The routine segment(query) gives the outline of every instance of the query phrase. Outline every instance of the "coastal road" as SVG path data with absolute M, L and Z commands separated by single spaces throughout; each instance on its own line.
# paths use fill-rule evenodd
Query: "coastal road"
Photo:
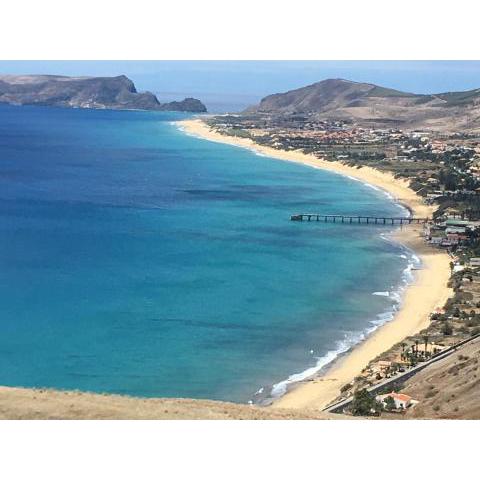
M 371 393 L 375 393 L 391 384 L 402 383 L 420 371 L 426 368 L 430 365 L 450 356 L 450 355 L 459 351 L 464 346 L 476 342 L 480 342 L 480 334 L 479 334 L 459 342 L 432 357 L 430 360 L 421 363 L 405 372 L 384 380 L 368 388 L 367 391 Z M 331 413 L 343 413 L 343 410 L 353 401 L 353 396 L 335 403 L 322 410 Z

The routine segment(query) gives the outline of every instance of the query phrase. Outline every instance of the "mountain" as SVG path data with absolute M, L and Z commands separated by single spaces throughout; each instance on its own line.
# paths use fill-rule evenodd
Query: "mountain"
M 480 89 L 463 92 L 451 92 L 427 95 L 408 93 L 367 83 L 362 83 L 341 79 L 328 79 L 299 89 L 267 96 L 258 105 L 247 110 L 248 113 L 288 114 L 308 114 L 320 120 L 346 120 L 365 125 L 384 125 L 412 128 L 427 128 L 444 130 L 457 129 L 475 130 L 480 128 Z
M 17 105 L 37 105 L 80 108 L 113 109 L 169 110 L 195 112 L 206 112 L 206 108 L 199 100 L 188 98 L 180 102 L 160 103 L 155 95 L 150 92 L 139 93 L 130 79 L 123 75 L 114 77 L 71 77 L 51 75 L 0 75 L 0 103 L 7 103 Z

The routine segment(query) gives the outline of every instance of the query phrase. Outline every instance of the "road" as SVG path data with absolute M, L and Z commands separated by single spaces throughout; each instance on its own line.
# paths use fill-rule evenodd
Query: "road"
M 402 383 L 430 365 L 439 361 L 462 349 L 464 345 L 480 340 L 480 334 L 479 334 L 460 342 L 446 349 L 432 357 L 429 361 L 423 362 L 403 373 L 398 374 L 390 378 L 384 380 L 368 388 L 367 391 L 371 393 L 375 393 L 378 391 L 391 384 Z M 323 411 L 334 413 L 343 413 L 343 410 L 353 401 L 353 396 L 347 399 L 337 402 L 325 408 Z

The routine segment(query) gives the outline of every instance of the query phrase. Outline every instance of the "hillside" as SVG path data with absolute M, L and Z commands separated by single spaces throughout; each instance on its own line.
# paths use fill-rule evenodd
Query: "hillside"
M 0 419 L 211 419 L 236 420 L 247 419 L 251 420 L 266 419 L 270 420 L 277 419 L 316 419 L 343 418 L 343 416 L 324 413 L 313 410 L 299 410 L 277 409 L 207 400 L 156 398 L 139 398 L 116 395 L 104 395 L 71 391 L 62 391 L 39 389 L 0 387 Z
M 164 110 L 198 112 L 206 112 L 206 107 L 197 99 L 189 98 L 179 102 L 160 103 L 155 95 L 150 92 L 139 93 L 136 89 L 134 83 L 124 75 L 113 77 L 70 77 L 50 75 L 0 75 L 0 103 L 7 103 L 17 105 L 37 105 L 61 107 L 108 109 L 125 109 Z
M 416 407 L 408 411 L 406 418 L 439 418 L 462 419 L 480 419 L 480 370 L 479 366 L 480 356 L 480 340 L 475 340 L 454 354 L 426 368 L 406 382 L 402 391 L 420 402 Z
M 384 126 L 393 126 L 401 128 L 425 128 L 443 130 L 473 130 L 480 129 L 480 89 L 463 92 L 451 92 L 428 95 L 423 95 L 403 92 L 367 83 L 361 83 L 340 79 L 330 79 L 284 93 L 279 93 L 265 97 L 257 106 L 248 109 L 248 113 L 289 114 L 309 114 L 320 120 L 348 120 L 361 125 Z

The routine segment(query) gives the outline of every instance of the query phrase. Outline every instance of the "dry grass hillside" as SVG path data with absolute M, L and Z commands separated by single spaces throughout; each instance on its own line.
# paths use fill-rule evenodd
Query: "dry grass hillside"
M 148 399 L 111 395 L 103 395 L 70 391 L 59 391 L 43 389 L 32 389 L 0 387 L 0 419 L 182 419 L 191 420 L 195 419 L 248 420 L 287 420 L 341 418 L 337 415 L 327 414 L 312 410 L 299 410 L 277 409 L 205 400 L 152 398 Z
M 406 382 L 402 392 L 408 394 L 421 402 L 407 413 L 406 418 L 430 418 L 437 419 L 441 418 L 462 419 L 480 419 L 480 370 L 479 366 L 480 354 L 480 339 L 466 346 L 449 357 L 432 365 L 416 375 Z

